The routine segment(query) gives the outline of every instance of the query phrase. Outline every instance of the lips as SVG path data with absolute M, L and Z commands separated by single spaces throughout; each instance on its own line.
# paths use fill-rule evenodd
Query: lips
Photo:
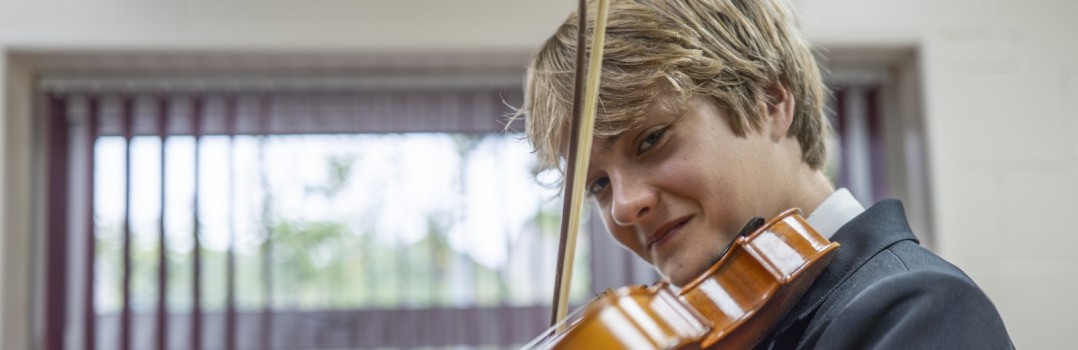
M 647 247 L 649 251 L 654 247 L 667 241 L 676 234 L 679 229 L 691 218 L 689 217 L 685 217 L 673 220 L 661 226 L 648 236 Z

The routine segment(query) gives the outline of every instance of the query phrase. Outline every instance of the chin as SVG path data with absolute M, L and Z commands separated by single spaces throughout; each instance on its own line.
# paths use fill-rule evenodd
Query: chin
M 695 278 L 695 276 L 689 277 L 682 277 L 668 276 L 670 283 L 680 288 L 682 288 L 686 285 L 692 282 Z
M 675 286 L 682 287 L 696 280 L 721 259 L 721 253 L 704 250 L 692 250 L 690 251 L 685 251 L 669 260 L 665 261 L 660 265 L 655 265 L 663 267 L 659 271 L 665 277 Z
M 662 274 L 673 284 L 679 287 L 683 287 L 697 279 L 704 270 L 709 266 L 705 265 L 694 270 L 685 268 L 672 268 L 667 271 L 662 271 Z

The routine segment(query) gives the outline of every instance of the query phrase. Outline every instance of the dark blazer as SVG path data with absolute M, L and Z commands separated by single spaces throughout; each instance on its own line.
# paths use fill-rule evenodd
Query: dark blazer
M 1002 320 L 993 304 L 968 276 L 959 269 L 921 246 L 909 227 L 902 205 L 898 200 L 887 200 L 874 205 L 842 227 L 831 239 L 842 244 L 833 261 L 790 312 L 758 347 L 780 349 L 798 348 L 843 349 L 895 348 L 900 349 L 1009 349 L 1013 347 Z

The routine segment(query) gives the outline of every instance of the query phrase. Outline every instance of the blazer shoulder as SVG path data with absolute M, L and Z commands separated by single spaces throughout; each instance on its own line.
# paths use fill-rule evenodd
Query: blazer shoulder
M 852 298 L 836 309 L 827 325 L 818 334 L 817 348 L 952 348 L 1007 349 L 1012 346 L 1001 318 L 989 299 L 967 276 L 949 270 L 919 269 L 887 276 L 853 294 Z

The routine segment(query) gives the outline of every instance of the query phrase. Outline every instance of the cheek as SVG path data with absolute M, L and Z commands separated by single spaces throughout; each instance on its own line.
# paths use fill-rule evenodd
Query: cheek
M 605 227 L 614 240 L 624 247 L 628 249 L 646 261 L 651 263 L 650 256 L 646 252 L 642 245 L 638 240 L 634 232 L 630 228 L 617 226 L 613 221 L 608 209 L 603 209 L 603 221 Z
M 720 164 L 724 161 L 715 157 L 692 156 L 690 155 L 665 164 L 658 168 L 658 172 L 655 177 L 663 180 L 665 188 L 676 195 L 702 204 L 710 202 L 728 202 L 736 197 L 738 185 L 734 182 L 735 178 L 726 173 Z
M 753 201 L 746 181 L 746 174 L 734 169 L 744 168 L 736 164 L 733 159 L 723 159 L 718 154 L 713 157 L 695 157 L 692 161 L 678 162 L 670 166 L 670 172 L 666 174 L 668 188 L 679 197 L 686 199 L 704 213 L 704 218 L 707 223 L 707 230 L 724 237 L 735 233 L 730 230 L 739 230 L 741 226 L 740 218 L 745 217 L 751 210 L 745 206 Z

